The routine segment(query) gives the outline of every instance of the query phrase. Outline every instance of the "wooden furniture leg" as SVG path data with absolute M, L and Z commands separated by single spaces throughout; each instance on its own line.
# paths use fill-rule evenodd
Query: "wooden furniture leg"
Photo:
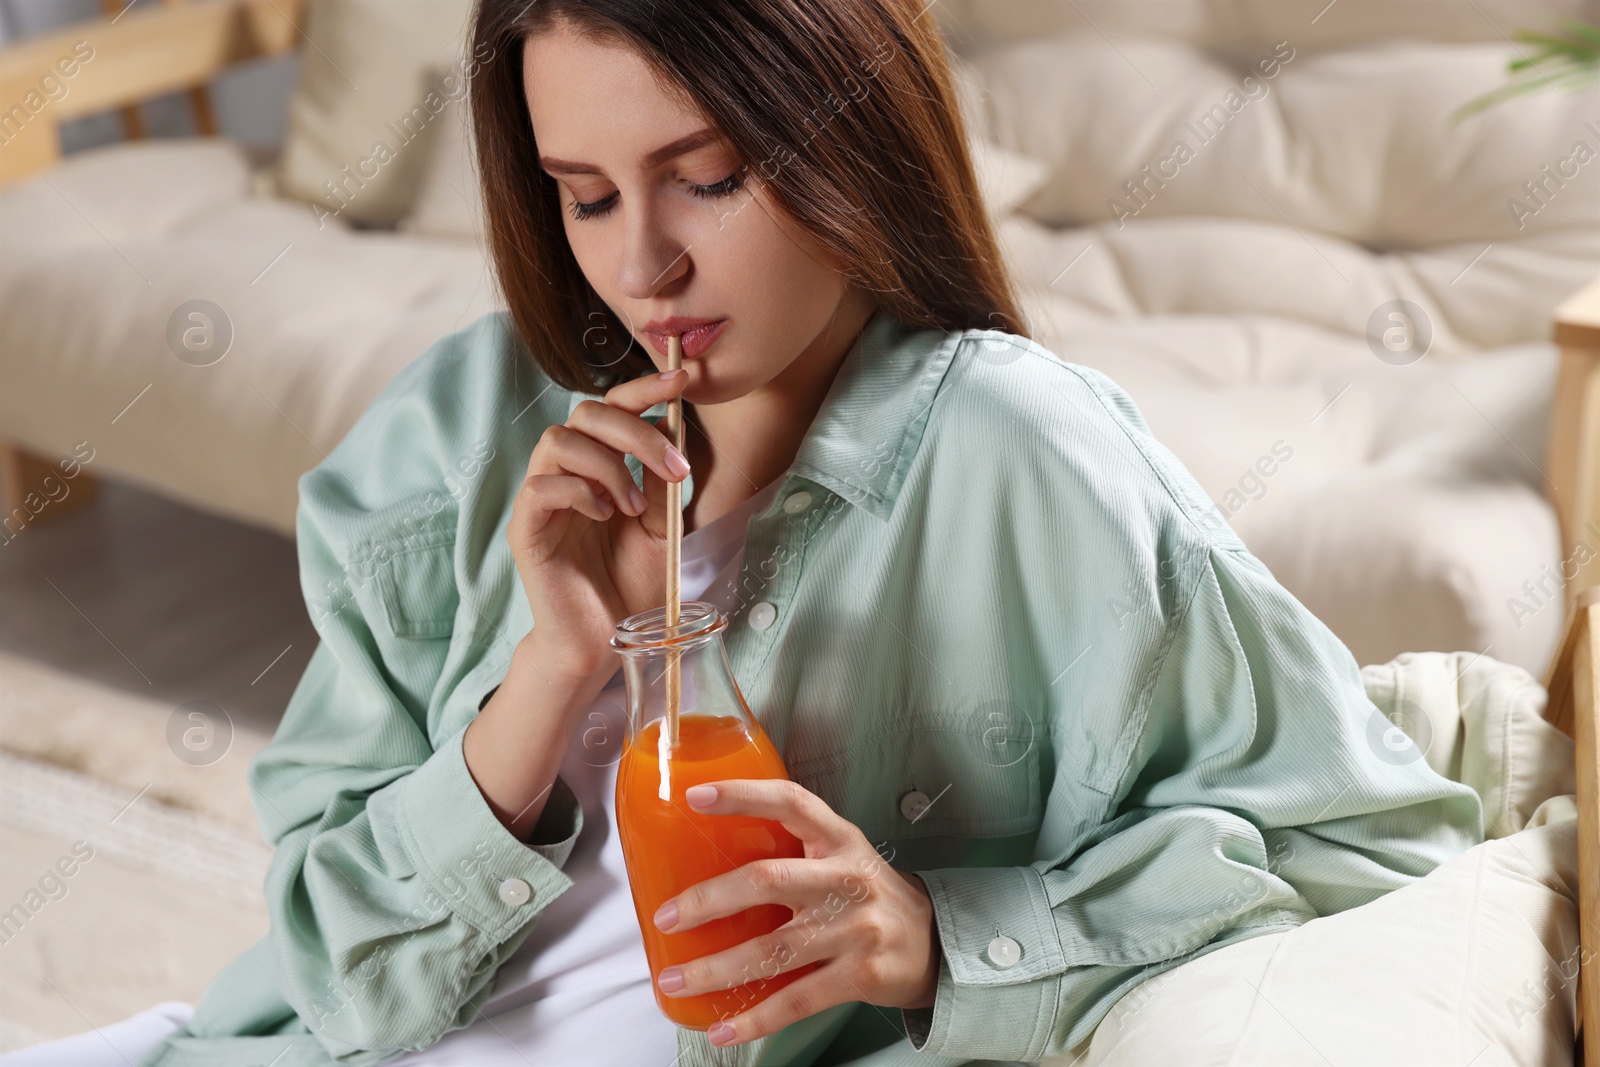
M 4 515 L 0 517 L 0 546 L 19 536 L 28 526 L 72 513 L 93 500 L 98 494 L 99 481 L 74 459 L 54 462 L 35 454 L 8 440 L 0 440 L 0 480 L 3 484 Z
M 1591 585 L 1580 593 L 1547 684 L 1549 695 L 1546 718 L 1576 740 L 1580 943 L 1578 989 L 1579 1024 L 1584 1033 L 1584 1067 L 1600 1067 L 1600 699 L 1600 585 Z

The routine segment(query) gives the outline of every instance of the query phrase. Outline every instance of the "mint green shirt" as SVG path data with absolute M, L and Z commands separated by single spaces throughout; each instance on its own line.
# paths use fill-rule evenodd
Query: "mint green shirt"
M 1142 980 L 1220 946 L 1359 905 L 1406 884 L 1483 838 L 1481 804 L 1472 789 L 1436 775 L 1369 702 L 1350 651 L 1252 556 L 1118 385 L 1025 339 L 993 331 L 911 331 L 880 311 L 848 353 L 772 504 L 750 520 L 726 651 L 747 699 L 797 780 L 857 827 L 897 869 L 920 874 L 932 897 L 943 958 L 934 1006 L 916 1011 L 841 1004 L 759 1042 L 717 1050 L 697 1031 L 679 1030 L 682 1064 L 941 1064 L 1042 1058 L 1081 1043 L 1118 998 Z M 443 339 L 401 371 L 326 460 L 301 478 L 297 531 L 303 593 L 321 639 L 273 740 L 251 766 L 250 783 L 263 836 L 277 848 L 264 888 L 272 930 L 213 980 L 190 1023 L 141 1061 L 147 1065 L 374 1064 L 475 1022 L 501 965 L 572 880 L 562 871 L 585 817 L 561 779 L 529 846 L 500 825 L 467 772 L 460 741 L 533 622 L 504 534 L 535 441 L 586 397 L 554 386 L 532 363 L 503 312 Z M 532 887 L 531 900 L 509 904 L 497 887 L 513 877 Z M 627 1019 L 595 1038 L 626 1042 Z

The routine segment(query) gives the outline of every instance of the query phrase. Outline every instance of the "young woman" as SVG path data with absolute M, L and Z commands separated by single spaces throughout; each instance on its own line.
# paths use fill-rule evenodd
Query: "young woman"
M 932 1063 L 1039 1058 L 1078 1046 L 1117 999 L 1145 978 L 1226 944 L 1358 905 L 1411 881 L 1482 838 L 1479 799 L 1391 740 L 1345 647 L 1256 561 L 1112 380 L 1055 358 L 1026 337 L 978 194 L 938 34 L 921 0 L 478 0 L 471 45 L 483 64 L 470 95 L 493 257 L 510 308 L 442 341 L 401 373 L 335 451 L 302 480 L 298 532 L 305 593 L 322 641 L 250 783 L 275 859 L 266 886 L 272 932 L 217 978 L 188 1023 L 150 1048 L 143 1064 L 453 1064 Z M 687 889 L 654 919 L 673 931 L 769 902 L 821 919 L 655 975 L 646 965 L 611 812 L 621 693 L 609 640 L 619 619 L 661 603 L 667 483 L 685 484 L 684 593 L 722 606 L 734 673 L 796 782 L 722 781 L 702 799 L 705 811 L 777 818 L 806 843 L 805 858 L 757 864 Z M 822 966 L 706 1033 L 675 1029 L 652 999 L 734 987 L 772 961 Z M 687 455 L 671 450 L 654 420 L 670 397 L 685 398 Z M 685 369 L 663 374 L 667 335 L 685 335 Z

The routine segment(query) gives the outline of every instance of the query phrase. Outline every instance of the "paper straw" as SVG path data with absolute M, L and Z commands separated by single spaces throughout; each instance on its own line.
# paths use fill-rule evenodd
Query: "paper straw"
M 667 624 L 669 631 L 679 625 L 681 605 L 681 551 L 683 528 L 682 482 L 668 482 L 666 593 Z M 668 651 L 665 675 L 666 716 L 663 731 L 668 746 L 674 748 L 678 745 L 681 692 L 679 651 L 674 647 Z M 684 453 L 684 432 L 681 395 L 669 401 L 666 421 L 669 439 L 680 454 Z M 681 369 L 683 357 L 681 335 L 669 335 L 668 355 L 668 370 Z

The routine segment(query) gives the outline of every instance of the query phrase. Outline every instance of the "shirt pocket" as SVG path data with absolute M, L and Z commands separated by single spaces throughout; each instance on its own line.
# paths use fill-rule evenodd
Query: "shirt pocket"
M 395 637 L 417 639 L 447 638 L 453 633 L 459 600 L 454 563 L 458 510 L 455 500 L 446 493 L 435 491 L 409 497 L 385 509 L 384 534 L 368 540 L 359 557 L 356 588 L 365 591 L 363 608 L 370 620 L 384 622 Z
M 1040 768 L 1045 738 L 1037 736 L 1031 723 L 1009 714 L 1002 716 L 920 716 L 890 726 L 870 737 L 859 738 L 846 749 L 822 758 L 794 762 L 789 769 L 793 779 L 826 801 L 834 811 L 857 826 L 870 841 L 949 835 L 962 838 L 1008 837 L 1037 831 L 1042 821 L 1043 795 Z

